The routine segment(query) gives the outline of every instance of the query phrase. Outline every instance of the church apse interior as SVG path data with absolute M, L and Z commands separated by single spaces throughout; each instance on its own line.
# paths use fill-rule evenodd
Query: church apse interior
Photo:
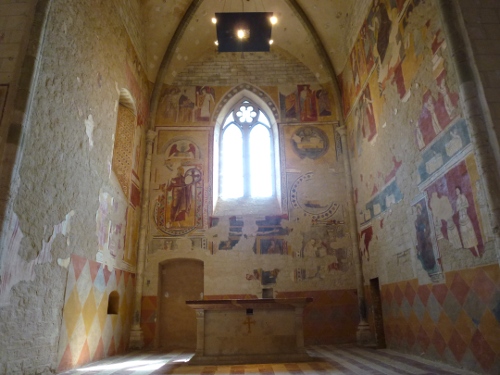
M 196 349 L 196 316 L 185 300 L 217 301 L 262 299 L 309 300 L 303 311 L 303 339 L 305 346 L 350 344 L 389 349 L 480 373 L 500 374 L 500 149 L 498 139 L 500 132 L 500 4 L 494 1 L 454 0 L 275 0 L 105 0 L 0 0 L 0 223 L 0 374 L 45 374 L 62 372 L 136 349 Z M 269 51 L 218 52 L 215 13 L 268 13 L 275 15 Z M 259 325 L 257 314 L 252 318 L 242 317 L 241 329 L 248 334 Z M 251 38 L 263 30 L 247 30 Z

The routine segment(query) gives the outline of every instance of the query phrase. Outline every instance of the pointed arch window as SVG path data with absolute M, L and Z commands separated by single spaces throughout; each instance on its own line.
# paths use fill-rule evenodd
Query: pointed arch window
M 261 109 L 245 98 L 227 114 L 221 130 L 221 172 L 220 176 L 221 196 L 224 199 L 249 198 L 271 198 L 275 193 L 274 176 L 274 162 L 273 139 L 270 121 Z
M 276 202 L 279 170 L 278 152 L 277 131 L 266 113 L 257 103 L 247 98 L 242 98 L 226 112 L 221 123 L 219 138 L 219 199 L 225 202 L 231 201 L 241 203 L 250 202 L 255 206 L 255 202 Z

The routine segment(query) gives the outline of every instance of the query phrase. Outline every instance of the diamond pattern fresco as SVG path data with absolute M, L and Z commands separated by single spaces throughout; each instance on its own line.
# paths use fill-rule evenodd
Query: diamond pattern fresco
M 104 265 L 72 254 L 69 267 L 58 355 L 59 362 L 58 371 L 70 369 L 117 354 L 124 353 L 128 346 L 129 332 L 132 320 L 133 306 L 133 297 L 135 289 L 135 275 L 118 269 L 111 271 Z M 108 296 L 113 291 L 117 291 L 119 295 L 118 314 L 108 314 Z
M 406 351 L 433 359 L 447 362 L 483 373 L 496 374 L 500 373 L 500 269 L 497 264 L 489 266 L 447 273 L 445 283 L 434 285 L 420 285 L 414 280 L 384 285 L 381 289 L 385 333 L 388 347 Z

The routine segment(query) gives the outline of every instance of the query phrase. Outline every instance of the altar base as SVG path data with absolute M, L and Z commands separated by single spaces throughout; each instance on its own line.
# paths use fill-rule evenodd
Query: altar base
M 308 303 L 312 302 L 312 298 L 300 298 L 296 299 L 263 299 L 241 300 L 218 300 L 186 301 L 188 305 L 197 311 L 197 346 L 195 356 L 191 359 L 190 364 L 230 364 L 253 363 L 302 362 L 311 360 L 304 347 L 303 324 L 303 310 Z

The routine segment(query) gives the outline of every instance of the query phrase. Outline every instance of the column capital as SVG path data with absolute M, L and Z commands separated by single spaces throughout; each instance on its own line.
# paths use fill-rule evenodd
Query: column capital
M 343 125 L 336 127 L 335 130 L 338 134 L 339 133 L 342 137 L 346 136 L 347 132 L 346 134 L 346 126 L 344 125 Z
M 156 131 L 152 130 L 148 130 L 146 134 L 146 139 L 148 144 L 153 142 L 156 137 L 157 137 L 158 133 Z

